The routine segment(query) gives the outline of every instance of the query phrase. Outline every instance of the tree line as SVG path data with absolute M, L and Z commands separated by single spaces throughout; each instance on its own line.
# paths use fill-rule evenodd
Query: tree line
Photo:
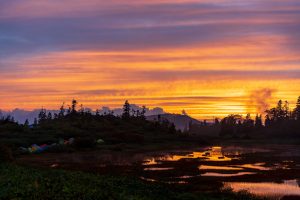
M 38 115 L 38 117 L 34 119 L 34 121 L 33 125 L 35 126 L 39 124 L 44 123 L 50 120 L 57 119 L 61 119 L 65 117 L 85 116 L 92 115 L 92 114 L 91 110 L 87 109 L 84 108 L 82 104 L 81 104 L 79 110 L 78 107 L 78 101 L 74 99 L 73 99 L 70 106 L 67 107 L 69 108 L 65 108 L 65 103 L 63 103 L 59 110 L 59 112 L 57 113 L 52 114 L 51 112 L 47 112 L 47 110 L 43 108 L 41 110 Z M 115 116 L 124 119 L 122 120 L 127 120 L 131 119 L 136 118 L 144 120 L 146 119 L 145 115 L 146 111 L 146 107 L 144 106 L 143 105 L 141 110 L 137 109 L 137 110 L 131 108 L 131 106 L 128 101 L 129 100 L 126 100 L 123 106 L 123 112 L 121 116 Z M 114 116 L 114 112 L 112 111 L 104 112 L 101 116 L 99 109 L 97 109 L 94 115 L 97 117 L 102 116 Z M 28 119 L 27 121 L 26 119 L 25 124 L 29 124 Z
M 221 122 L 217 121 L 216 120 L 216 124 L 219 123 L 221 128 L 220 132 L 220 136 L 225 136 L 227 135 L 235 137 L 242 135 L 245 137 L 249 137 L 251 132 L 265 132 L 269 133 L 273 132 L 275 134 L 282 134 L 289 135 L 298 132 L 300 129 L 300 97 L 298 97 L 295 108 L 291 111 L 289 103 L 290 102 L 286 101 L 279 100 L 276 106 L 265 111 L 266 114 L 264 118 L 264 123 L 263 120 L 262 115 L 256 115 L 255 119 L 251 118 L 250 114 L 247 114 L 245 118 L 241 115 L 236 115 L 232 114 L 222 119 Z
M 23 124 L 19 124 L 10 116 L 0 119 L 0 135 L 3 135 L 2 140 L 9 141 L 16 141 L 20 145 L 30 145 L 33 141 L 39 143 L 49 143 L 57 141 L 58 138 L 69 138 L 73 137 L 78 138 L 90 138 L 90 141 L 95 141 L 95 139 L 102 139 L 109 143 L 139 143 L 148 142 L 152 140 L 161 141 L 179 136 L 182 131 L 176 130 L 175 125 L 166 120 L 150 121 L 146 120 L 146 107 L 144 106 L 140 109 L 133 109 L 129 102 L 126 100 L 123 106 L 123 113 L 119 116 L 114 115 L 113 111 L 102 113 L 98 110 L 95 112 L 85 108 L 74 99 L 69 107 L 63 103 L 57 113 L 52 113 L 43 108 L 40 111 L 33 124 L 29 124 L 28 120 Z

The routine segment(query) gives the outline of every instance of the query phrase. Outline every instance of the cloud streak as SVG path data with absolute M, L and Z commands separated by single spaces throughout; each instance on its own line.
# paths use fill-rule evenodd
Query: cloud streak
M 126 98 L 135 101 L 134 103 L 166 107 L 167 111 L 179 113 L 183 109 L 193 116 L 202 118 L 223 115 L 227 112 L 257 112 L 263 110 L 265 103 L 248 95 L 253 91 L 260 90 L 262 84 L 266 88 L 277 88 L 278 92 L 271 96 L 270 105 L 283 94 L 289 100 L 295 99 L 299 92 L 297 86 L 300 82 L 300 27 L 300 3 L 296 0 L 254 0 L 250 1 L 228 0 L 155 0 L 151 1 L 141 0 L 113 0 L 109 1 L 95 0 L 86 1 L 78 0 L 71 1 L 65 0 L 17 1 L 0 0 L 0 71 L 1 77 L 0 96 L 3 100 L 0 104 L 0 108 L 11 109 L 17 107 L 29 109 L 44 106 L 55 108 L 63 101 L 68 101 L 73 98 L 78 98 L 93 108 L 103 105 L 119 107 Z

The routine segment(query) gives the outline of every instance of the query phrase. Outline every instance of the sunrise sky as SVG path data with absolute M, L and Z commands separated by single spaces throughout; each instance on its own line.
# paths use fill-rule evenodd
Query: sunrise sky
M 288 100 L 293 105 L 300 94 L 300 0 L 142 0 L 0 0 L 0 109 L 9 110 L 16 108 L 30 109 L 45 107 L 51 109 L 58 108 L 62 102 L 76 98 L 87 107 L 95 109 L 103 106 L 120 107 L 126 98 L 132 103 L 151 107 L 162 107 L 168 112 L 179 113 L 184 109 L 191 116 L 199 119 L 221 117 L 231 113 L 253 113 L 262 112 L 267 106 L 272 105 L 279 99 Z

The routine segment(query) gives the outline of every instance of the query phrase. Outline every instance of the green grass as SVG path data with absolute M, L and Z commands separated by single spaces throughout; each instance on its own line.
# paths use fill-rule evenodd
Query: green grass
M 61 170 L 43 169 L 38 169 L 19 166 L 12 164 L 0 164 L 0 199 L 28 199 L 35 200 L 39 199 L 48 200 L 72 199 L 89 200 L 95 200 L 99 199 L 108 200 L 178 200 L 201 200 L 225 199 L 223 200 L 238 199 L 244 200 L 255 199 L 247 194 L 234 194 L 230 192 L 210 194 L 204 194 L 182 193 L 182 191 L 176 190 L 164 185 L 150 183 L 146 183 L 138 179 L 130 177 L 119 177 L 103 176 L 81 172 L 74 172 Z

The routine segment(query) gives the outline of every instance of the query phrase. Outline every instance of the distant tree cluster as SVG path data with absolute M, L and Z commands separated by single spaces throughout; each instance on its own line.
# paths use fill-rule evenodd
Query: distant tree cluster
M 228 135 L 233 137 L 237 137 L 242 136 L 249 137 L 250 133 L 256 132 L 269 133 L 274 135 L 279 134 L 284 135 L 290 135 L 296 133 L 300 130 L 300 96 L 297 101 L 296 106 L 294 110 L 290 110 L 290 107 L 288 101 L 279 100 L 276 107 L 266 110 L 266 114 L 264 124 L 263 122 L 262 115 L 256 115 L 255 119 L 251 118 L 250 114 L 247 114 L 245 118 L 241 115 L 230 115 L 221 120 L 221 127 L 220 136 L 224 136 Z M 300 136 L 299 134 L 296 136 Z
M 123 119 L 127 120 L 131 118 L 138 118 L 143 120 L 147 119 L 145 117 L 146 110 L 146 107 L 144 106 L 142 107 L 142 111 L 138 110 L 131 109 L 131 107 L 128 101 L 129 100 L 126 100 L 123 106 L 123 110 L 122 119 Z
M 4 124 L 13 123 L 13 124 L 16 123 L 14 119 L 15 118 L 9 115 L 5 117 L 4 116 L 0 118 L 0 124 Z
M 230 115 L 222 119 L 220 123 L 221 128 L 220 135 L 223 136 L 230 135 L 236 137 L 242 135 L 246 137 L 248 137 L 250 133 L 256 130 L 259 130 L 263 128 L 262 116 L 260 115 L 256 115 L 255 120 L 252 119 L 250 114 L 247 114 L 245 118 L 244 119 L 242 115 Z
M 297 101 L 296 106 L 294 110 L 290 110 L 289 104 L 288 101 L 283 102 L 282 100 L 279 100 L 276 107 L 270 109 L 266 111 L 267 115 L 266 116 L 265 124 L 266 126 L 270 126 L 280 124 L 287 121 L 300 121 L 300 96 Z
M 65 108 L 65 103 L 63 103 L 59 110 L 59 111 L 58 115 L 57 113 L 52 114 L 51 112 L 47 112 L 47 110 L 43 108 L 39 111 L 38 118 L 35 118 L 34 123 L 33 125 L 36 126 L 40 124 L 46 123 L 52 120 L 57 119 L 62 119 L 66 117 L 72 117 L 87 116 L 91 116 L 93 115 L 89 109 L 85 109 L 81 103 L 79 110 L 77 107 L 78 103 L 75 99 L 71 101 L 71 106 L 68 106 L 68 108 Z M 142 110 L 136 110 L 132 109 L 130 104 L 129 104 L 128 100 L 126 100 L 123 106 L 123 112 L 121 116 L 119 116 L 121 119 L 125 120 L 129 120 L 135 118 L 135 119 L 146 120 L 145 114 L 146 112 L 146 107 L 142 105 Z M 95 117 L 103 116 L 108 116 L 112 117 L 114 115 L 113 111 L 109 112 L 104 112 L 101 116 L 98 108 L 93 116 L 97 116 Z M 26 120 L 26 123 L 28 123 L 28 120 Z M 118 116 L 115 116 L 116 117 L 118 118 Z
M 23 125 L 19 125 L 14 119 L 12 116 L 9 115 L 5 117 L 1 117 L 0 120 L 0 133 L 4 133 L 17 132 L 22 131 L 23 127 Z
M 115 116 L 113 112 L 109 112 L 101 114 L 98 109 L 94 113 L 89 109 L 84 108 L 83 105 L 78 106 L 78 102 L 74 99 L 69 107 L 63 103 L 58 113 L 49 112 L 43 108 L 40 111 L 33 124 L 29 124 L 28 120 L 23 124 L 19 124 L 10 116 L 0 119 L 0 135 L 3 133 L 8 139 L 13 138 L 14 142 L 18 138 L 22 138 L 17 143 L 30 145 L 32 138 L 42 142 L 55 142 L 59 138 L 71 138 L 69 137 L 81 138 L 87 141 L 94 141 L 100 138 L 109 143 L 142 143 L 146 140 L 155 140 L 179 136 L 181 132 L 176 130 L 174 124 L 164 120 L 162 121 L 148 121 L 145 116 L 146 110 L 145 106 L 138 110 L 133 110 L 128 101 L 125 101 L 123 108 L 123 114 L 120 116 Z

